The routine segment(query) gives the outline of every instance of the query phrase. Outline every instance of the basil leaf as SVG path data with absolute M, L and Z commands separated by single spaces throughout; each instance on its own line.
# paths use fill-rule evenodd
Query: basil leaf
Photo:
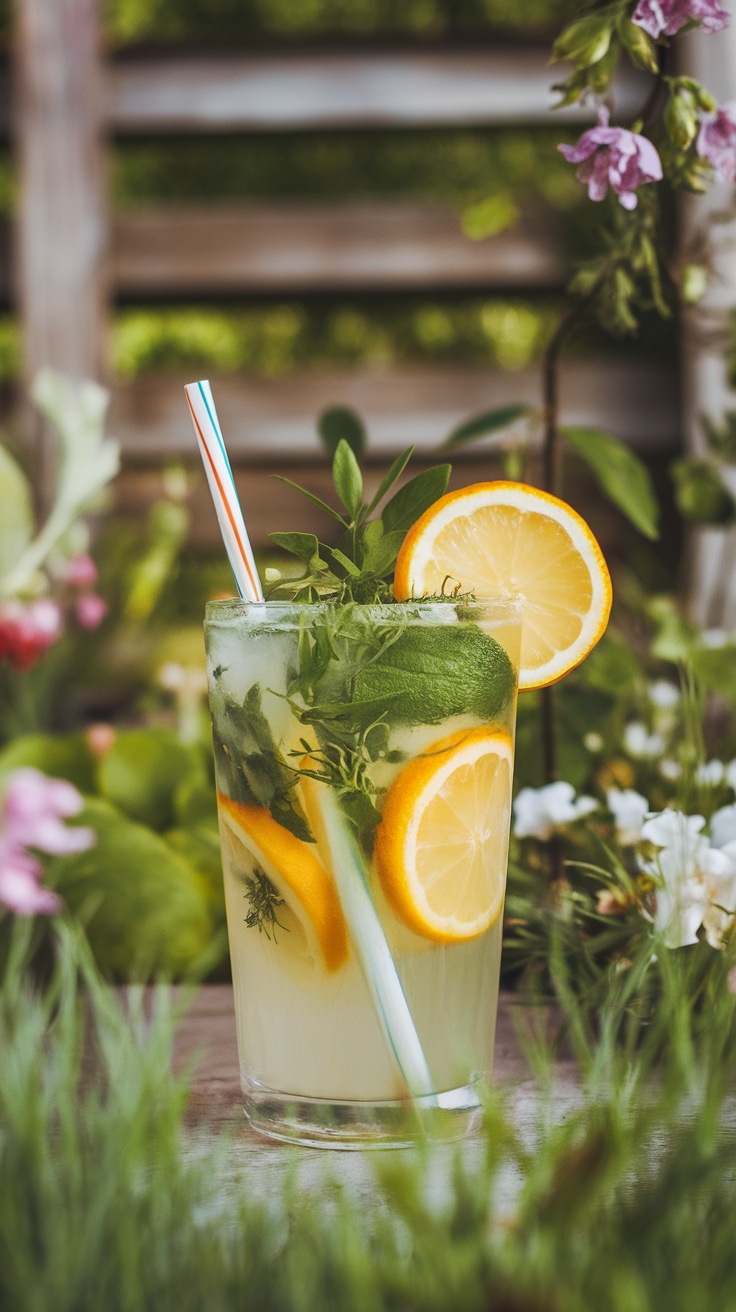
M 356 456 L 350 446 L 345 439 L 341 439 L 336 450 L 332 467 L 333 480 L 337 494 L 354 521 L 357 517 L 362 505 L 363 480 Z
M 267 536 L 278 546 L 296 556 L 309 566 L 314 556 L 318 554 L 319 545 L 317 537 L 313 534 L 289 532 L 284 533 L 272 532 Z
M 659 507 L 649 473 L 644 464 L 627 445 L 604 431 L 593 428 L 566 427 L 562 431 L 566 440 L 591 469 L 604 493 L 643 535 L 651 540 L 658 538 Z
M 410 480 L 392 497 L 383 510 L 382 517 L 385 532 L 401 531 L 406 532 L 422 514 L 445 493 L 451 470 L 449 463 L 423 471 Z
M 533 408 L 523 404 L 514 404 L 481 413 L 457 426 L 449 435 L 443 444 L 444 449 L 451 449 L 501 430 L 509 426 L 521 418 L 534 414 Z

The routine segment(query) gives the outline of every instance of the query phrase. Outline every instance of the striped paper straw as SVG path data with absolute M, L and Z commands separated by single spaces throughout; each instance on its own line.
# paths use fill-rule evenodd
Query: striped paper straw
M 209 381 L 202 380 L 185 385 L 185 391 L 222 536 L 240 595 L 244 599 L 254 602 L 263 601 L 263 594 L 251 546 L 237 495 L 232 471 L 222 436 Z
M 351 938 L 389 1050 L 407 1092 L 416 1103 L 427 1109 L 442 1105 L 436 1093 L 430 1072 L 389 946 L 368 885 L 364 863 L 356 842 L 348 828 L 333 790 L 327 785 L 317 784 L 312 794 L 319 809 L 322 831 L 315 836 L 326 844 L 329 862 Z

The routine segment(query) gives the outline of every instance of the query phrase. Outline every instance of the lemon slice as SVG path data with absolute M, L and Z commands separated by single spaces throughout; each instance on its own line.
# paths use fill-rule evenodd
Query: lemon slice
M 218 801 L 221 819 L 251 854 L 301 923 L 309 942 L 316 944 L 327 969 L 334 972 L 344 963 L 348 954 L 347 929 L 332 878 L 319 859 L 313 846 L 302 841 L 277 822 L 266 808 L 239 803 L 219 792 Z
M 467 940 L 486 932 L 499 918 L 503 909 L 511 802 L 513 751 L 509 736 L 484 727 L 460 731 L 436 743 L 405 766 L 388 791 L 376 839 L 375 858 L 378 875 L 386 897 L 397 917 L 416 933 L 441 944 Z
M 477 484 L 442 497 L 414 524 L 403 543 L 396 565 L 394 589 L 397 600 L 438 594 L 449 582 L 480 597 L 515 596 L 521 600 L 523 613 L 519 689 L 539 688 L 557 681 L 582 661 L 606 630 L 612 599 L 610 575 L 598 543 L 582 518 L 568 504 L 527 484 L 500 481 Z

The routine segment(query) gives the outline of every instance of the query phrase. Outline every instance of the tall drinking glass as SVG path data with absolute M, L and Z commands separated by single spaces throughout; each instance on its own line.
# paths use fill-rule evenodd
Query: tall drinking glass
M 345 1147 L 408 1141 L 418 1107 L 431 1105 L 432 1133 L 453 1139 L 479 1122 L 478 1085 L 491 1076 L 500 968 L 502 921 L 511 803 L 513 744 L 521 626 L 520 606 L 514 600 L 442 600 L 391 605 L 233 601 L 209 603 L 205 625 L 227 913 L 245 1114 L 257 1129 L 280 1139 Z M 435 1096 L 411 1099 L 393 1040 L 394 1020 L 376 1002 L 386 961 L 396 975 Z M 367 963 L 363 926 L 344 902 L 346 871 L 335 869 L 335 849 L 324 841 L 328 801 L 357 857 L 385 955 Z

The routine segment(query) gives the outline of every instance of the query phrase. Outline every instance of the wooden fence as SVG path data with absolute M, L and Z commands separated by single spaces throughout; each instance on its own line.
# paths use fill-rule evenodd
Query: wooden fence
M 98 0 L 19 0 L 14 113 L 22 186 L 15 245 L 14 281 L 22 317 L 26 376 L 44 364 L 108 380 L 107 325 L 113 298 L 363 292 L 547 290 L 562 288 L 569 273 L 550 217 L 526 215 L 517 227 L 482 243 L 463 237 L 456 212 L 439 205 L 407 203 L 268 204 L 189 206 L 108 214 L 104 183 L 106 141 L 114 135 L 293 131 L 334 128 L 530 125 L 548 122 L 551 79 L 544 48 L 519 46 L 430 53 L 420 51 L 310 54 L 103 57 L 100 52 Z M 217 380 L 217 394 L 235 462 L 260 471 L 288 462 L 310 463 L 318 454 L 313 419 L 326 403 L 352 403 L 367 417 L 373 459 L 383 462 L 411 440 L 428 452 L 462 418 L 477 409 L 519 398 L 534 401 L 540 396 L 538 370 L 512 374 L 446 364 L 437 368 L 333 369 L 269 380 L 240 375 Z M 669 369 L 614 359 L 573 363 L 563 381 L 563 413 L 569 422 L 607 425 L 646 451 L 676 449 L 680 419 L 676 380 Z M 195 454 L 179 381 L 169 376 L 114 383 L 111 429 L 119 436 L 130 468 Z M 632 105 L 641 94 L 636 76 L 619 87 L 619 102 Z M 585 120 L 578 107 L 559 114 L 560 123 Z M 259 499 L 256 538 L 269 520 Z

